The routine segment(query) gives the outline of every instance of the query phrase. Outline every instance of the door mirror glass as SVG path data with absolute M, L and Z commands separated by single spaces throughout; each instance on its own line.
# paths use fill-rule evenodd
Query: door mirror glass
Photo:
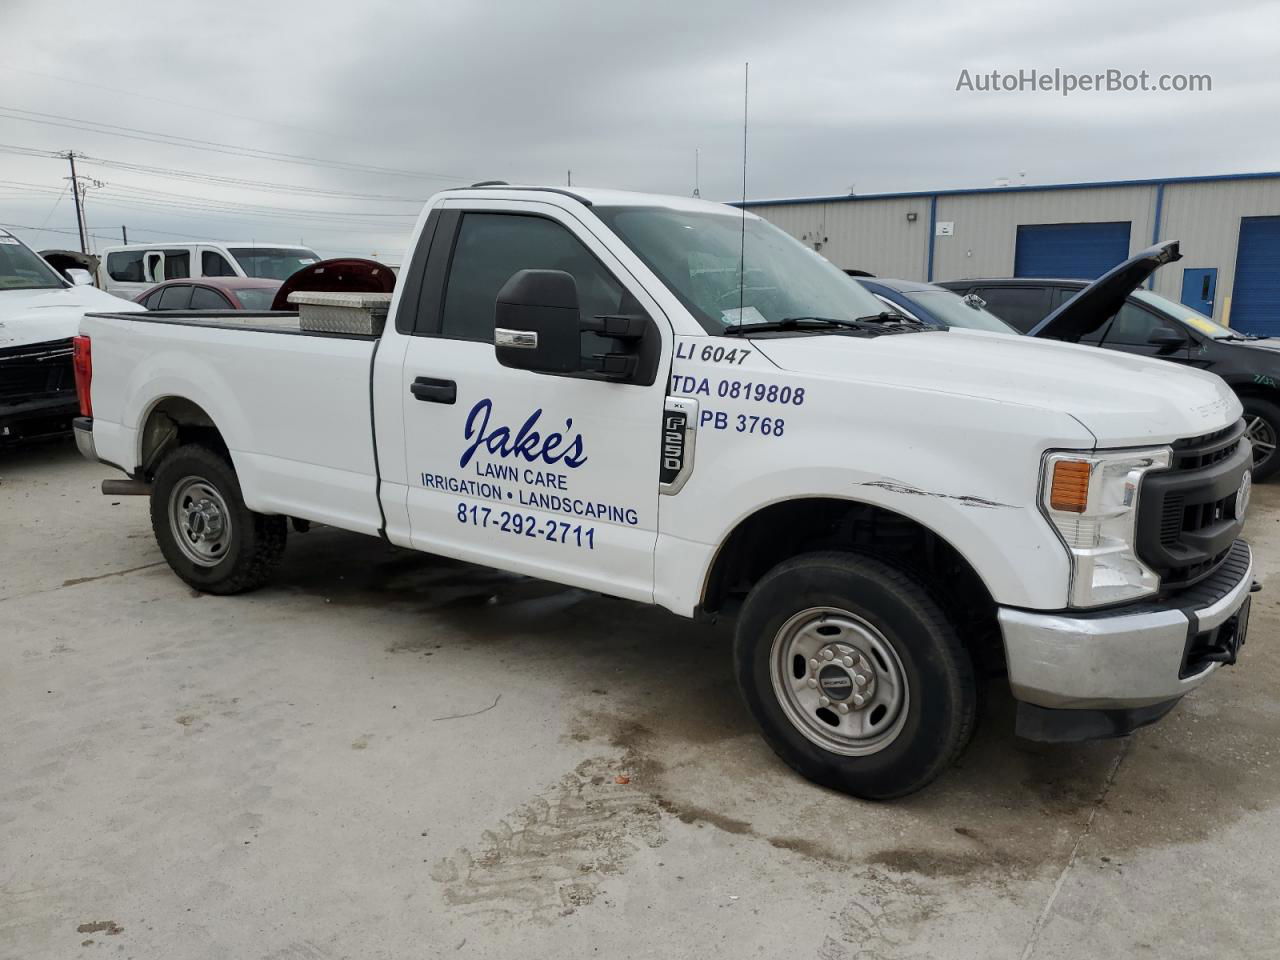
M 1148 339 L 1148 343 L 1159 348 L 1163 352 L 1172 351 L 1186 346 L 1187 338 L 1183 333 L 1168 325 L 1160 325 L 1153 329 Z
M 632 380 L 636 372 L 642 339 L 652 323 L 645 314 L 603 315 L 584 319 L 581 315 L 576 281 L 570 273 L 561 270 L 525 269 L 515 273 L 499 291 L 495 304 L 494 342 L 497 359 L 504 366 L 553 374 L 593 373 L 605 379 Z M 604 348 L 613 347 L 615 352 L 585 353 L 583 334 L 593 334 Z

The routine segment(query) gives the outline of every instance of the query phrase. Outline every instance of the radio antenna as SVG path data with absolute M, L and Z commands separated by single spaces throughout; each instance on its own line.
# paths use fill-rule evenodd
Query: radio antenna
M 742 326 L 744 319 L 745 277 L 745 242 L 747 179 L 747 142 L 748 122 L 749 62 L 745 62 L 744 67 L 744 107 L 741 217 L 740 252 L 740 288 L 738 325 Z

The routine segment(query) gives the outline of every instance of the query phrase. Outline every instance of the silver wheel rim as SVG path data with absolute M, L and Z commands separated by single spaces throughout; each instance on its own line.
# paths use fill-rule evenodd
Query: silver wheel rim
M 883 633 L 858 616 L 841 609 L 820 607 L 803 610 L 786 621 L 774 638 L 770 655 L 770 672 L 775 695 L 791 723 L 806 738 L 826 751 L 847 756 L 869 755 L 884 749 L 899 735 L 906 720 L 910 695 L 900 657 Z
M 1277 435 L 1271 424 L 1259 416 L 1252 416 L 1247 423 L 1247 434 L 1253 446 L 1253 460 L 1255 467 L 1272 456 L 1277 446 Z
M 186 477 L 174 485 L 169 498 L 168 512 L 171 531 L 183 555 L 198 566 L 213 567 L 223 560 L 228 553 L 233 534 L 229 510 L 222 496 L 212 484 L 200 477 Z

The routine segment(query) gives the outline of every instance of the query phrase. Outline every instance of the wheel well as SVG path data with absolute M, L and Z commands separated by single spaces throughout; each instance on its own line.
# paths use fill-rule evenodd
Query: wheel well
M 948 613 L 983 673 L 1003 671 L 1003 645 L 996 618 L 996 603 L 976 571 L 949 542 L 913 519 L 881 507 L 858 502 L 824 498 L 811 498 L 774 503 L 743 520 L 723 543 L 712 566 L 704 592 L 702 609 L 708 612 L 733 610 L 762 576 L 778 564 L 799 554 L 820 550 L 844 550 L 877 557 L 915 576 Z
M 162 457 L 173 447 L 196 442 L 227 456 L 228 448 L 212 419 L 200 406 L 189 400 L 179 397 L 167 397 L 158 402 L 151 410 L 143 427 L 139 477 L 150 481 Z

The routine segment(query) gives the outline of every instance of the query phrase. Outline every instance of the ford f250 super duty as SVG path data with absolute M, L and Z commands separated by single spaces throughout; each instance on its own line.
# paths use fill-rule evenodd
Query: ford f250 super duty
M 1246 634 L 1254 560 L 1241 534 L 1250 487 L 1250 452 L 1237 399 L 1218 377 L 1149 359 L 1026 338 L 939 328 L 896 315 L 820 256 L 751 213 L 697 200 L 600 191 L 482 185 L 438 193 L 422 212 L 381 333 L 321 333 L 290 315 L 107 314 L 86 316 L 74 348 L 83 411 L 75 426 L 83 453 L 123 470 L 149 498 L 153 530 L 170 567 L 195 589 L 227 595 L 262 585 L 283 553 L 289 518 L 332 525 L 417 549 L 662 606 L 680 616 L 735 616 L 734 671 L 743 696 L 773 750 L 803 776 L 865 798 L 895 798 L 924 786 L 959 756 L 974 726 L 977 683 L 989 667 L 1008 675 L 1023 735 L 1050 741 L 1121 735 L 1158 718 L 1237 654 Z

